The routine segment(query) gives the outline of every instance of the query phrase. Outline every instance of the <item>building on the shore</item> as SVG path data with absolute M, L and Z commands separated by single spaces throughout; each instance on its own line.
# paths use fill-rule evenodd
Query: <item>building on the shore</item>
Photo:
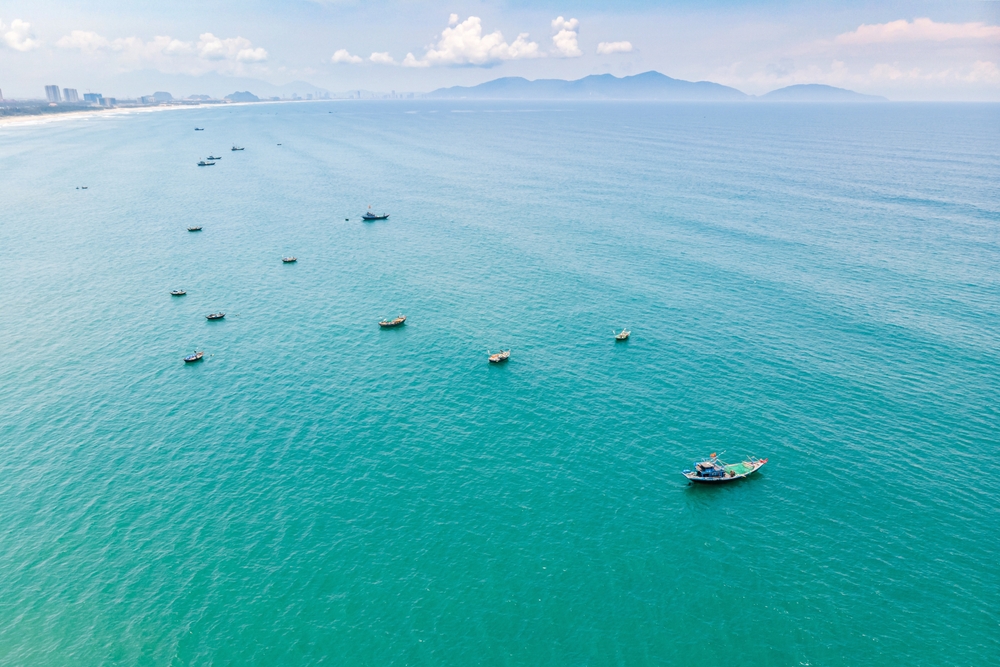
M 98 93 L 84 93 L 84 101 L 88 103 L 97 104 L 102 104 L 103 96 Z
M 63 100 L 61 100 L 60 90 L 58 85 L 45 85 L 46 96 L 49 103 L 59 103 Z
M 68 103 L 79 103 L 80 99 L 79 98 L 78 92 L 76 89 L 68 88 L 64 88 L 62 92 L 63 94 L 64 101 Z

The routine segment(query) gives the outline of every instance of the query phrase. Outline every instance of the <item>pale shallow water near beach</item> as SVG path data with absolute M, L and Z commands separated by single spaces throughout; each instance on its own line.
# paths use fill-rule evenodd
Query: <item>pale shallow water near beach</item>
M 719 105 L 427 103 L 353 102 L 211 108 L 0 129 L 0 346 L 0 663 L 12 665 L 733 665 L 988 665 L 1000 651 L 1000 486 L 989 462 L 1000 450 L 1000 107 L 985 105 Z M 690 488 L 678 472 L 711 451 L 771 457 L 758 476 L 723 488 Z M 510 363 L 490 367 L 486 352 L 512 347 Z M 392 213 L 385 222 L 359 222 L 368 205 Z M 400 329 L 378 330 L 378 318 L 407 314 Z M 197 347 L 207 360 L 187 367 L 180 359 Z M 632 328 L 629 342 L 614 344 L 612 329 Z M 224 158 L 212 168 L 194 166 L 211 152 Z

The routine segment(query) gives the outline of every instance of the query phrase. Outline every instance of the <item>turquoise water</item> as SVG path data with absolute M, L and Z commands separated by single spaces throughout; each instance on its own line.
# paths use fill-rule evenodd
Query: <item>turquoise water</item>
M 0 128 L 0 345 L 0 663 L 10 665 L 983 665 L 1000 652 L 1000 482 L 992 475 L 1000 437 L 1000 107 L 967 105 L 811 106 L 355 102 L 269 105 L 190 110 Z M 710 451 L 771 457 L 761 474 L 724 488 L 688 487 L 678 472 Z M 387 222 L 361 223 L 367 205 L 393 214 Z M 511 347 L 510 363 L 490 367 L 485 353 Z M 379 331 L 378 318 L 407 314 L 401 329 Z M 187 367 L 180 358 L 197 347 L 207 360 Z M 612 329 L 631 327 L 631 341 L 614 344 Z M 224 158 L 212 168 L 194 166 L 211 152 Z

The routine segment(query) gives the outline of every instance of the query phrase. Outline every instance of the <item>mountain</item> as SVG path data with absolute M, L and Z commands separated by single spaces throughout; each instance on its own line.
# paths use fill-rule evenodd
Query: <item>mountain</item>
M 772 91 L 758 98 L 762 101 L 773 102 L 888 102 L 887 98 L 879 96 L 862 94 L 850 90 L 819 84 L 800 84 L 790 86 Z
M 574 81 L 544 79 L 531 81 L 518 77 L 501 78 L 472 87 L 456 87 L 439 89 L 427 94 L 427 98 L 450 99 L 507 99 L 596 100 L 601 99 L 667 101 L 741 101 L 750 99 L 747 95 L 736 89 L 707 81 L 691 82 L 672 78 L 655 71 L 650 71 L 641 74 L 619 78 L 609 74 L 588 76 Z

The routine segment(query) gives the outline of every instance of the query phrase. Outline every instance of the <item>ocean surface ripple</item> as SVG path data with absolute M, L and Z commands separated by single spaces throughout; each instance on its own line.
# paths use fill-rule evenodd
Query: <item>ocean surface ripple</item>
M 83 665 L 984 665 L 1000 654 L 1000 484 L 985 463 L 1000 449 L 1000 107 L 993 105 L 712 105 L 443 102 L 255 104 L 0 128 L 0 346 L 0 665 Z M 711 451 L 771 457 L 758 476 L 722 488 L 688 487 L 678 472 Z M 491 367 L 486 352 L 512 348 L 510 362 Z M 407 314 L 404 327 L 380 331 L 377 320 Z M 369 204 L 390 220 L 361 223 Z M 224 157 L 209 170 L 194 165 L 209 153 Z M 185 366 L 182 356 L 204 349 L 205 361 Z M 611 332 L 625 325 L 633 337 L 616 345 Z

